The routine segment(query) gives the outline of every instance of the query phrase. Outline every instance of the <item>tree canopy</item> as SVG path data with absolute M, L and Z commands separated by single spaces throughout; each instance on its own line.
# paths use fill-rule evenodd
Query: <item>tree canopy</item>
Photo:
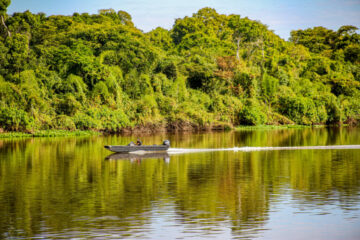
M 2 29 L 9 33 L 0 35 L 0 128 L 5 130 L 32 131 L 39 129 L 89 129 L 116 132 L 128 127 L 143 125 L 173 126 L 185 123 L 200 127 L 246 124 L 309 124 L 354 123 L 360 119 L 360 38 L 356 26 L 342 26 L 336 31 L 320 27 L 292 31 L 290 41 L 285 41 L 275 34 L 264 24 L 234 14 L 230 15 L 220 14 L 211 8 L 204 8 L 190 16 L 177 19 L 170 31 L 159 27 L 146 34 L 136 28 L 129 13 L 110 9 L 99 10 L 98 14 L 75 13 L 71 16 L 47 16 L 42 13 L 34 14 L 29 11 L 5 15 L 9 0 L 0 0 L 0 13 L 4 21 Z

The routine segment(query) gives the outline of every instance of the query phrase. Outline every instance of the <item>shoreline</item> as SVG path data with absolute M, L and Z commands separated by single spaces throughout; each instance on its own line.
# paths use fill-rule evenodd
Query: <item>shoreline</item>
M 89 136 L 102 135 L 102 133 L 101 132 L 86 130 L 88 131 L 78 130 L 73 131 L 69 130 L 42 130 L 33 133 L 19 132 L 6 132 L 0 133 L 0 139 L 13 138 L 24 138 L 45 137 L 62 137 L 85 136 Z
M 102 136 L 119 134 L 122 135 L 150 134 L 161 133 L 171 133 L 208 132 L 231 131 L 242 131 L 265 130 L 277 130 L 296 129 L 317 128 L 340 127 L 348 127 L 351 125 L 345 124 L 340 125 L 263 125 L 251 126 L 241 125 L 233 127 L 225 126 L 221 126 L 203 127 L 195 126 L 179 128 L 148 126 L 139 126 L 132 128 L 126 128 L 122 129 L 118 132 L 111 132 L 91 130 L 40 130 L 33 133 L 19 132 L 0 132 L 0 139 L 19 138 L 51 137 L 70 137 L 93 136 Z

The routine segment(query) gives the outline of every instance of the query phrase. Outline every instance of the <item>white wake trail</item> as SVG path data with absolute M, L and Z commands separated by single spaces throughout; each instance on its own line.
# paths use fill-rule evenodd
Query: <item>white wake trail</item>
M 224 151 L 232 151 L 236 152 L 241 151 L 241 152 L 260 151 L 267 151 L 288 150 L 329 150 L 344 149 L 342 150 L 349 149 L 360 149 L 360 145 L 330 145 L 326 146 L 296 146 L 274 147 L 250 147 L 246 146 L 242 147 L 224 148 L 213 148 L 203 149 L 181 148 L 169 148 L 167 152 L 172 155 L 178 154 L 191 153 L 209 152 Z

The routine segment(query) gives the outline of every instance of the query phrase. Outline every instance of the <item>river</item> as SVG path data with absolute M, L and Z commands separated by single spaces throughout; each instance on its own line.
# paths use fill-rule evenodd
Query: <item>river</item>
M 37 238 L 52 239 L 230 239 L 360 239 L 360 148 L 346 148 L 346 145 L 360 145 L 360 128 L 318 128 L 271 130 L 261 130 L 206 133 L 160 134 L 145 136 L 109 136 L 0 139 L 0 238 L 23 239 Z M 146 144 L 162 143 L 165 139 L 170 139 L 172 152 L 160 155 L 136 155 L 126 156 L 112 155 L 103 145 L 124 145 L 139 138 Z M 330 147 L 344 145 L 341 150 Z M 313 146 L 331 146 L 318 149 Z M 263 147 L 286 147 L 277 149 Z

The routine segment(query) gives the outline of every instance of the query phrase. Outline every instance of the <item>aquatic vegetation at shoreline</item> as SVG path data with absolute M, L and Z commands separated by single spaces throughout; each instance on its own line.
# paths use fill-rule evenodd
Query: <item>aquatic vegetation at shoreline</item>
M 83 131 L 75 130 L 77 131 L 59 130 L 41 130 L 43 131 L 38 131 L 34 133 L 14 132 L 10 132 L 0 133 L 0 138 L 19 138 L 40 137 L 57 137 L 76 136 L 88 136 L 101 135 L 101 133 L 100 132 L 92 131 Z
M 241 125 L 243 126 L 237 126 L 236 125 L 235 130 L 268 130 L 287 129 L 296 129 L 313 128 L 317 128 L 328 127 L 325 125 L 261 125 L 249 126 L 245 126 Z

